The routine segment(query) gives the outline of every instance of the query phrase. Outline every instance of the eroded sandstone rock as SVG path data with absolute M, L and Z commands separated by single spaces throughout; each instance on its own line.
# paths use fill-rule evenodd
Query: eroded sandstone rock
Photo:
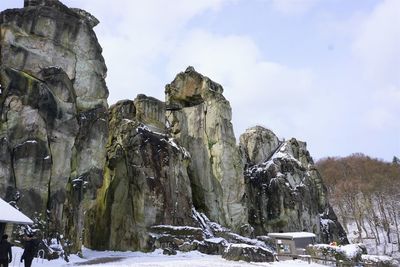
M 252 165 L 261 163 L 267 159 L 269 159 L 279 146 L 280 142 L 278 138 L 272 131 L 260 126 L 256 126 L 245 130 L 247 131 L 240 136 L 240 144 L 247 164 Z
M 326 190 L 321 177 L 306 147 L 306 143 L 293 138 L 287 141 L 278 141 L 278 145 L 270 146 L 271 142 L 264 140 L 277 140 L 275 135 L 269 130 L 258 127 L 247 130 L 241 137 L 241 147 L 248 156 L 248 167 L 245 171 L 246 187 L 246 195 L 249 211 L 249 222 L 255 229 L 255 235 L 262 235 L 269 232 L 285 231 L 284 232 L 306 231 L 315 233 L 324 241 L 341 240 L 342 243 L 348 243 L 345 232 L 331 209 L 327 199 Z M 321 224 L 328 216 L 333 223 L 329 238 L 321 229 Z M 264 160 L 256 164 L 258 160 L 254 160 L 260 155 L 268 155 Z
M 19 199 L 18 204 L 24 212 L 33 217 L 38 214 L 49 223 L 48 229 L 59 233 L 64 228 L 70 243 L 76 249 L 80 249 L 84 211 L 96 194 L 97 188 L 102 184 L 103 170 L 105 162 L 105 147 L 108 135 L 107 88 L 104 81 L 106 70 L 100 47 L 92 27 L 96 24 L 90 14 L 70 9 L 57 0 L 30 0 L 25 2 L 24 8 L 4 10 L 0 15 L 0 82 L 1 86 L 0 105 L 1 120 L 0 127 L 1 151 L 0 168 L 3 175 L 0 187 L 2 196 L 8 200 Z
M 99 22 L 86 11 L 68 8 L 57 0 L 25 0 L 25 8 L 7 10 L 0 13 L 0 193 L 8 200 L 18 200 L 18 205 L 31 217 L 36 211 L 49 223 L 48 230 L 65 234 L 73 251 L 79 250 L 82 244 L 94 249 L 133 250 L 152 250 L 155 237 L 150 234 L 153 225 L 168 225 L 174 230 L 190 225 L 193 236 L 183 236 L 173 231 L 156 240 L 183 250 L 202 249 L 208 253 L 221 253 L 230 243 L 243 244 L 264 248 L 269 246 L 236 234 L 240 232 L 248 236 L 259 234 L 277 230 L 294 231 L 305 230 L 321 233 L 325 242 L 342 235 L 343 231 L 327 201 L 323 184 L 304 143 L 293 139 L 283 143 L 270 131 L 261 127 L 253 128 L 240 137 L 241 149 L 237 147 L 231 120 L 231 109 L 228 101 L 223 97 L 223 87 L 195 71 L 191 66 L 166 86 L 166 103 L 141 94 L 133 101 L 127 100 L 119 102 L 109 109 L 107 105 L 108 90 L 105 84 L 106 69 L 99 44 L 92 28 Z M 232 254 L 248 253 L 245 249 L 241 249 Z M 200 216 L 193 207 L 207 214 Z
M 110 108 L 110 135 L 107 147 L 107 162 L 103 185 L 99 192 L 96 205 L 87 212 L 86 245 L 91 248 L 98 249 L 129 250 L 152 250 L 151 238 L 149 232 L 151 226 L 164 224 L 175 225 L 193 225 L 194 221 L 191 214 L 192 204 L 192 199 L 190 183 L 187 172 L 190 156 L 185 149 L 177 145 L 172 138 L 165 134 L 165 127 L 159 129 L 155 126 L 162 125 L 165 117 L 159 115 L 165 112 L 165 106 L 161 101 L 141 95 L 134 101 L 121 101 Z M 143 124 L 151 121 L 150 125 Z
M 237 230 L 243 225 L 247 223 L 247 211 L 242 202 L 244 191 L 243 164 L 236 142 L 231 121 L 231 109 L 229 103 L 222 94 L 223 90 L 222 86 L 195 71 L 191 66 L 186 71 L 178 74 L 174 80 L 166 86 L 167 122 L 170 126 L 170 131 L 180 144 L 188 150 L 192 156 L 189 171 L 193 194 L 193 201 L 196 208 L 204 212 L 213 220 Z

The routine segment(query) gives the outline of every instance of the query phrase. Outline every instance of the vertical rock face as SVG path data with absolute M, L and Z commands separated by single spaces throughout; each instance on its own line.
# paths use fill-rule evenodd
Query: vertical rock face
M 336 240 L 342 243 L 348 243 L 346 235 L 333 212 L 327 200 L 326 189 L 309 153 L 306 148 L 306 144 L 293 138 L 288 141 L 279 141 L 275 134 L 269 130 L 258 126 L 248 129 L 240 138 L 240 146 L 247 158 L 248 167 L 245 171 L 247 204 L 249 209 L 249 222 L 255 229 L 256 234 L 265 234 L 266 232 L 291 231 L 305 230 L 317 234 L 325 242 Z M 329 220 L 331 236 L 326 235 L 326 227 L 321 230 L 321 226 L 325 226 Z M 266 157 L 261 161 L 261 155 Z
M 229 103 L 222 94 L 223 87 L 196 72 L 191 66 L 186 71 L 178 74 L 172 83 L 166 86 L 167 124 L 169 124 L 172 135 L 178 140 L 179 144 L 185 147 L 192 155 L 189 170 L 193 194 L 193 201 L 196 208 L 203 211 L 213 220 L 237 230 L 241 226 L 247 223 L 247 211 L 242 202 L 244 191 L 243 164 L 235 139 L 231 122 L 231 109 Z
M 240 138 L 241 148 L 237 147 L 231 122 L 231 107 L 224 97 L 222 87 L 189 67 L 166 86 L 166 103 L 141 94 L 133 101 L 121 101 L 108 110 L 107 101 L 108 91 L 105 84 L 106 68 L 93 28 L 99 21 L 84 10 L 68 8 L 57 0 L 25 0 L 25 8 L 7 10 L 0 13 L 0 195 L 8 200 L 16 200 L 23 211 L 33 217 L 35 212 L 43 214 L 41 218 L 47 221 L 48 230 L 65 234 L 74 251 L 79 250 L 82 244 L 93 249 L 136 250 L 150 250 L 152 239 L 149 233 L 151 226 L 163 224 L 193 226 L 198 224 L 192 216 L 193 206 L 211 219 L 236 231 L 242 230 L 251 232 L 248 222 L 255 228 L 256 234 L 263 234 L 267 231 L 297 231 L 305 229 L 320 234 L 325 242 L 346 237 L 326 199 L 326 191 L 304 143 L 293 139 L 283 143 L 270 131 L 260 127 L 251 128 Z
M 166 110 L 165 103 L 152 97 L 148 97 L 145 95 L 141 94 L 134 100 L 134 104 L 136 108 L 136 119 L 141 122 L 145 124 L 149 127 L 154 127 L 163 132 L 165 131 L 165 114 Z
M 107 164 L 105 170 L 104 182 L 97 199 L 97 203 L 88 213 L 87 219 L 86 240 L 87 246 L 97 249 L 129 250 L 136 249 L 145 250 L 150 249 L 148 230 L 151 226 L 159 224 L 184 225 L 194 225 L 191 213 L 192 203 L 191 189 L 187 169 L 190 155 L 182 148 L 176 145 L 173 140 L 163 133 L 166 128 L 157 129 L 156 125 L 162 125 L 165 117 L 158 114 L 165 114 L 165 103 L 152 98 L 141 95 L 134 101 L 121 101 L 110 108 L 110 136 L 107 148 Z M 142 121 L 152 121 L 151 125 L 145 125 Z
M 1 86 L 0 105 L 0 144 L 1 148 L 0 168 L 1 178 L 0 185 L 1 195 L 9 200 L 21 196 L 19 204 L 23 211 L 32 216 L 34 211 L 45 213 L 53 224 L 48 227 L 61 227 L 66 223 L 67 229 L 75 229 L 70 237 L 73 244 L 79 247 L 79 236 L 83 226 L 83 211 L 94 197 L 97 189 L 102 183 L 102 173 L 105 160 L 105 146 L 108 134 L 107 101 L 108 91 L 104 81 L 106 69 L 99 44 L 92 29 L 96 23 L 96 19 L 86 12 L 70 9 L 56 0 L 25 1 L 25 8 L 7 10 L 0 13 L 0 82 Z

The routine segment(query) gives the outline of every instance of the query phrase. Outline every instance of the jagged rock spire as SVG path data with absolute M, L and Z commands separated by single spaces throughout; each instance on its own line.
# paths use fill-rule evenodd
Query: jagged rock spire
M 189 66 L 184 72 L 179 73 L 173 81 L 166 86 L 167 120 L 170 126 L 170 131 L 180 144 L 186 148 L 193 156 L 189 167 L 193 189 L 193 200 L 195 207 L 205 212 L 211 219 L 236 230 L 247 223 L 247 211 L 242 202 L 244 191 L 243 164 L 236 142 L 231 121 L 231 108 L 229 103 L 222 94 L 223 90 L 222 86 L 199 73 Z

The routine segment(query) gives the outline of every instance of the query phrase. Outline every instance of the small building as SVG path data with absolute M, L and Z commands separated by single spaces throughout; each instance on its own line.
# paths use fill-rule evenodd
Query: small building
M 306 232 L 288 232 L 284 233 L 269 233 L 268 236 L 275 240 L 276 250 L 279 255 L 285 255 L 292 256 L 301 255 L 305 254 L 305 250 L 308 245 L 316 243 L 315 242 L 316 235 L 312 233 Z
M 33 224 L 33 221 L 21 212 L 12 206 L 1 198 L 0 199 L 0 236 L 2 236 L 4 232 L 6 224 L 8 223 L 15 224 Z

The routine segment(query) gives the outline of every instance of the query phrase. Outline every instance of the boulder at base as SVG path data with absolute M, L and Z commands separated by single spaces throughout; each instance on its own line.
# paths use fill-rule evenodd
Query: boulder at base
M 262 247 L 242 244 L 233 244 L 226 248 L 226 249 L 222 256 L 224 259 L 237 261 L 242 260 L 248 262 L 270 262 L 274 261 L 274 255 L 272 251 Z

